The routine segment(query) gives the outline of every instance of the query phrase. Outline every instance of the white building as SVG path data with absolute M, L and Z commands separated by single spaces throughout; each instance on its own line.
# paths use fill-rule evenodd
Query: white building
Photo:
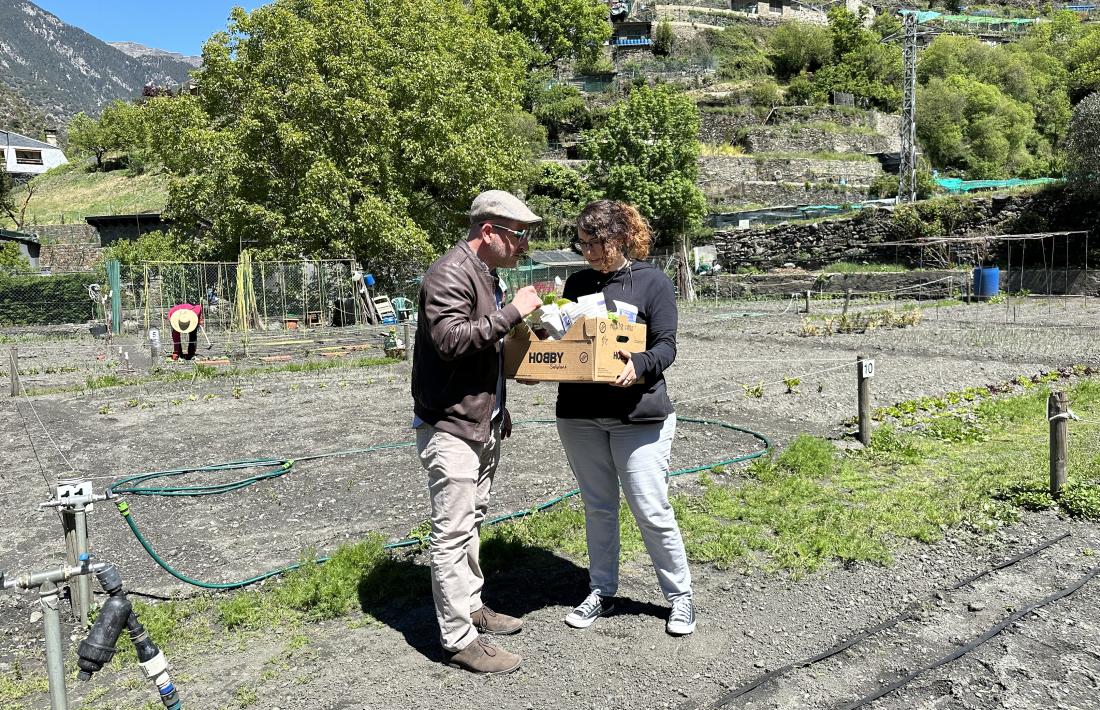
M 4 165 L 8 173 L 14 176 L 31 176 L 43 173 L 52 168 L 69 162 L 56 143 L 56 133 L 47 131 L 47 142 L 40 141 L 12 132 L 0 130 L 0 164 Z

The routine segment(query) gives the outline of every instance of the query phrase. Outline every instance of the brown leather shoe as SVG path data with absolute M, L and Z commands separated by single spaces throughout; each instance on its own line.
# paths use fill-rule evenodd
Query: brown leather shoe
M 449 659 L 449 665 L 476 673 L 489 675 L 508 673 L 517 669 L 522 663 L 522 658 L 518 655 L 507 651 L 493 644 L 483 636 L 478 636 L 475 640 L 459 651 L 451 655 Z
M 523 620 L 493 611 L 487 605 L 483 605 L 481 608 L 471 614 L 473 624 L 479 633 L 497 635 L 507 635 L 514 634 L 520 631 L 523 625 Z

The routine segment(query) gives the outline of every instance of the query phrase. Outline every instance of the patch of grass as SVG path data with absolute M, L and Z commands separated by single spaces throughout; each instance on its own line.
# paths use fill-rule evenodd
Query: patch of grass
M 907 308 L 900 311 L 888 309 L 864 311 L 833 316 L 808 316 L 804 318 L 799 335 L 806 337 L 822 335 L 860 333 L 870 332 L 879 328 L 903 328 L 919 324 L 923 318 L 923 311 L 919 308 Z
M 837 261 L 822 267 L 821 271 L 825 273 L 866 273 L 905 272 L 918 270 L 899 263 L 868 263 L 844 261 Z
M 52 171 L 33 180 L 35 191 L 28 205 L 26 217 L 28 229 L 35 224 L 51 224 L 81 222 L 87 215 L 130 214 L 162 211 L 167 201 L 168 176 L 162 173 L 148 173 L 131 177 L 126 171 L 86 172 L 78 168 Z M 21 205 L 24 188 L 16 191 L 15 196 Z
M 19 710 L 25 707 L 21 701 L 31 695 L 47 693 L 48 689 L 48 682 L 44 673 L 35 672 L 31 673 L 25 672 L 20 663 L 16 662 L 10 671 L 0 674 L 0 707 L 12 710 Z

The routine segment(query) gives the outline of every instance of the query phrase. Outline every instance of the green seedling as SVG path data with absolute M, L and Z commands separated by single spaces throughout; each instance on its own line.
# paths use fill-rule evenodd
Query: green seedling
M 797 377 L 785 377 L 783 381 L 787 389 L 786 392 L 789 394 L 793 394 L 797 393 L 797 389 L 801 383 L 801 379 Z

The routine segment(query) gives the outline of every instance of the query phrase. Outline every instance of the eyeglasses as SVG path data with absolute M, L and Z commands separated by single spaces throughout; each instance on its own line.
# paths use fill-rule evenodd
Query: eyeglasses
M 605 239 L 596 239 L 584 240 L 575 237 L 572 241 L 571 245 L 574 251 L 583 254 L 586 249 L 603 248 L 607 245 Z
M 494 223 L 490 223 L 490 226 L 496 229 L 502 230 L 512 235 L 517 240 L 522 240 L 529 237 L 531 230 L 529 229 L 522 229 L 518 230 L 510 228 L 506 226 Z

